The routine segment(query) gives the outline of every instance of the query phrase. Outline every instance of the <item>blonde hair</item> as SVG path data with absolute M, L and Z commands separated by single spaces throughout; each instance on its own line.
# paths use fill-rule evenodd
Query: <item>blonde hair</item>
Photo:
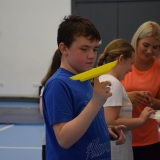
M 134 35 L 131 41 L 131 43 L 135 50 L 136 50 L 136 45 L 137 47 L 138 40 L 143 38 L 152 36 L 158 40 L 159 42 L 160 40 L 160 25 L 157 23 L 153 21 L 148 21 L 144 23 L 137 29 L 137 30 Z M 159 52 L 158 54 L 160 54 L 160 49 Z
M 111 62 L 115 60 L 121 55 L 123 55 L 125 59 L 132 57 L 132 53 L 134 52 L 134 48 L 133 47 L 130 43 L 125 40 L 121 39 L 117 39 L 112 41 L 106 46 L 106 47 L 103 52 L 104 53 L 100 54 L 98 61 L 98 66 Z

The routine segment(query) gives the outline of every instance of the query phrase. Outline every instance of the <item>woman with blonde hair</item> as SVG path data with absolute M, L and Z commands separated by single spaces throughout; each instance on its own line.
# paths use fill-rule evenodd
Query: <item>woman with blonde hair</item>
M 132 114 L 134 118 L 138 117 L 143 109 L 147 106 L 149 106 L 156 110 L 160 110 L 160 63 L 159 59 L 160 51 L 160 25 L 153 21 L 147 21 L 140 26 L 135 33 L 132 39 L 131 43 L 135 50 L 135 60 L 132 66 L 132 72 L 128 73 L 122 83 L 124 87 L 128 93 L 129 97 L 132 102 L 134 106 Z M 144 125 L 137 128 L 132 131 L 133 142 L 132 143 L 134 156 L 134 160 L 152 160 L 150 159 L 156 160 L 160 159 L 160 140 L 158 130 L 158 125 L 156 119 L 149 119 Z M 147 104 L 144 100 L 146 90 L 149 94 L 148 93 Z

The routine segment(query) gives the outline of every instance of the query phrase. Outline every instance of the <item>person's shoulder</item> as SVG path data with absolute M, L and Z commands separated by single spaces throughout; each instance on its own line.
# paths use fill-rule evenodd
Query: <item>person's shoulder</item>
M 70 77 L 73 76 L 73 73 L 72 73 L 65 69 L 61 68 L 59 68 L 48 80 L 45 86 L 53 86 L 64 85 L 70 83 L 71 80 Z
M 59 68 L 56 72 L 55 75 L 54 73 L 51 79 L 56 79 L 54 78 L 63 79 L 67 78 L 67 79 L 72 76 L 74 75 L 74 74 L 67 70 L 63 68 Z

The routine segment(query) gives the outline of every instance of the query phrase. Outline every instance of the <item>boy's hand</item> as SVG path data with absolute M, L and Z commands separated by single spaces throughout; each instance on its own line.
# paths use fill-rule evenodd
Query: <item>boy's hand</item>
M 124 133 L 125 129 L 126 131 L 126 126 L 122 125 L 118 125 L 118 126 L 109 127 L 108 130 L 109 128 L 109 133 L 111 138 L 113 139 L 111 140 L 116 140 L 116 145 L 120 145 L 125 143 L 126 139 Z
M 111 96 L 113 94 L 110 92 L 110 88 L 111 84 L 109 81 L 103 82 L 100 83 L 98 77 L 94 78 L 94 89 L 93 96 L 97 101 L 98 102 L 102 105 L 106 102 L 107 98 Z

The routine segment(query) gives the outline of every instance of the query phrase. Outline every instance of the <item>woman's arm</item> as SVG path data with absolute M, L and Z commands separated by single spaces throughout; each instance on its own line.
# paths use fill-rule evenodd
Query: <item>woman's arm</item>
M 152 97 L 152 94 L 149 99 L 149 104 L 148 105 L 154 109 L 156 110 L 160 110 L 160 87 L 157 95 L 156 98 Z

